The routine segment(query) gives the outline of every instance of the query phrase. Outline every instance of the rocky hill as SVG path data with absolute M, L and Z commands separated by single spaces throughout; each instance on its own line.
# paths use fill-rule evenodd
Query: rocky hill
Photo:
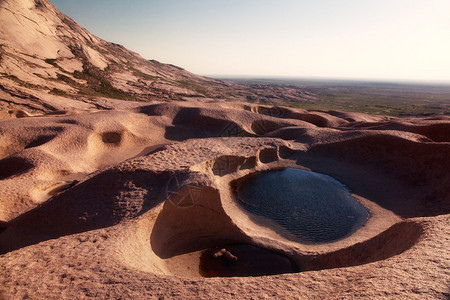
M 0 299 L 298 299 L 449 299 L 450 274 L 450 115 L 396 117 L 330 110 L 315 110 L 226 101 L 245 99 L 255 102 L 300 101 L 314 96 L 297 87 L 235 84 L 197 76 L 177 67 L 146 60 L 122 47 L 98 39 L 56 10 L 48 1 L 0 0 L 1 75 L 0 82 Z M 305 242 L 298 236 L 304 232 L 333 233 L 340 221 L 353 223 L 354 216 L 341 204 L 350 199 L 326 201 L 326 206 L 304 203 L 304 195 L 314 195 L 315 199 L 330 199 L 323 183 L 315 184 L 310 175 L 341 188 L 333 194 L 351 195 L 350 205 L 364 206 L 370 214 L 364 222 L 335 241 Z M 282 205 L 270 200 L 266 210 L 275 212 L 281 217 L 272 219 L 243 207 L 242 188 L 260 175 L 277 173 L 286 168 L 309 176 L 283 187 L 274 182 L 253 189 L 254 196 L 263 199 L 270 193 L 277 193 Z M 293 218 L 303 224 L 327 218 L 327 222 L 299 227 L 301 231 L 294 231 L 282 221 Z M 298 201 L 290 201 L 282 191 L 298 197 Z M 292 205 L 292 210 L 278 209 L 286 204 Z M 318 86 L 317 94 L 330 91 Z M 345 208 L 337 214 L 334 205 Z
M 120 106 L 117 102 L 107 99 L 116 99 L 132 101 L 171 100 L 253 100 L 268 97 L 273 99 L 272 91 L 267 95 L 244 86 L 195 75 L 179 67 L 146 59 L 120 45 L 105 41 L 95 36 L 58 10 L 48 0 L 2 0 L 0 4 L 0 109 L 4 112 L 8 110 L 12 111 L 45 112 L 59 110 L 91 108 L 108 108 Z M 301 91 L 279 91 L 279 95 L 288 94 L 299 99 L 311 96 Z

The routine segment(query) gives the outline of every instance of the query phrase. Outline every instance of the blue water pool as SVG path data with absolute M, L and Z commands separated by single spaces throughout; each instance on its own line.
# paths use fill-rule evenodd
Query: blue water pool
M 316 243 L 329 243 L 349 236 L 366 223 L 370 216 L 369 211 L 352 196 L 348 188 L 330 176 L 300 169 L 289 168 L 281 170 L 263 172 L 252 175 L 238 182 L 236 193 L 243 208 L 254 214 L 270 218 L 293 234 L 300 242 L 309 244 Z

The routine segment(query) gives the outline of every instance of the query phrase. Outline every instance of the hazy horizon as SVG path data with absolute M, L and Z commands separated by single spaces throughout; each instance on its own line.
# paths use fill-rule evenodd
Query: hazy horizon
M 274 2 L 269 0 L 223 1 L 194 0 L 189 2 L 177 0 L 170 1 L 136 0 L 131 3 L 117 0 L 76 1 L 50 0 L 57 8 L 96 35 L 108 41 L 121 44 L 146 58 L 176 65 L 198 74 L 214 77 L 286 78 L 377 81 L 450 83 L 450 19 L 447 15 L 450 10 L 450 1 L 442 0 L 422 1 L 418 0 L 372 1 L 343 0 L 338 3 L 328 0 L 311 2 L 288 0 Z
M 217 79 L 230 80 L 277 80 L 284 81 L 326 82 L 344 82 L 351 83 L 349 82 L 386 83 L 412 85 L 429 85 L 450 86 L 450 80 L 441 80 L 407 79 L 385 78 L 362 78 L 340 77 L 324 77 L 326 76 L 319 77 L 297 76 L 289 76 L 251 75 L 233 75 L 229 74 L 225 75 L 221 74 L 200 74 L 203 76 Z

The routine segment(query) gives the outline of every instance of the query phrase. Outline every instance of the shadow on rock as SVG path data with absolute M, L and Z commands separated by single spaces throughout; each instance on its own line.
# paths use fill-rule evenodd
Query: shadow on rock
M 116 225 L 124 219 L 132 219 L 144 213 L 161 202 L 160 195 L 162 188 L 170 177 L 169 172 L 155 173 L 143 170 L 127 171 L 120 171 L 113 169 L 109 169 L 75 186 L 25 214 L 8 223 L 8 227 L 0 236 L 0 250 L 1 254 L 50 239 L 57 238 L 63 236 Z

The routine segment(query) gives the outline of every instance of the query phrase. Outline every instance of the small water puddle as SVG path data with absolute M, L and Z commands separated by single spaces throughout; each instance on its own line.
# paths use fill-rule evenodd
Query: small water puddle
M 205 250 L 201 253 L 199 270 L 202 277 L 236 277 L 259 276 L 264 276 L 288 273 L 294 273 L 300 271 L 296 264 L 288 258 L 276 253 L 250 245 L 244 244 L 236 244 L 222 247 L 218 247 Z M 230 260 L 225 254 L 215 258 L 221 249 L 225 250 L 232 255 L 236 259 Z
M 264 172 L 253 175 L 242 180 L 238 183 L 236 192 L 241 206 L 250 212 L 271 219 L 292 233 L 301 243 L 310 244 L 319 244 L 333 242 L 349 236 L 366 223 L 370 216 L 369 211 L 352 196 L 348 188 L 330 176 L 309 171 L 291 168 L 281 170 Z

